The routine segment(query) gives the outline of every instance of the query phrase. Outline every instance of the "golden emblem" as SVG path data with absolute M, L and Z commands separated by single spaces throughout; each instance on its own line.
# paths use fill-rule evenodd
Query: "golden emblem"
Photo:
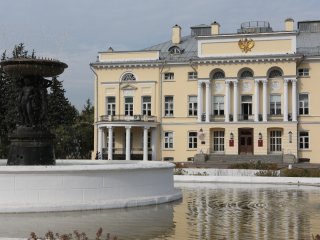
M 250 50 L 254 47 L 255 43 L 254 40 L 245 38 L 246 39 L 240 39 L 238 43 L 239 47 L 242 51 L 243 52 L 247 53 L 248 51 L 252 51 Z

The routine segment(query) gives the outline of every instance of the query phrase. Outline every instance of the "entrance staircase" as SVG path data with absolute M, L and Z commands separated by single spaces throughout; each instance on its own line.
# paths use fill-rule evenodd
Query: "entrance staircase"
M 278 155 L 230 155 L 226 155 L 208 154 L 205 159 L 205 161 L 202 157 L 202 159 L 196 157 L 194 158 L 195 162 L 201 162 L 212 163 L 223 164 L 244 163 L 255 162 L 259 161 L 265 163 L 276 163 L 280 164 L 283 163 L 283 159 L 284 157 L 282 154 Z

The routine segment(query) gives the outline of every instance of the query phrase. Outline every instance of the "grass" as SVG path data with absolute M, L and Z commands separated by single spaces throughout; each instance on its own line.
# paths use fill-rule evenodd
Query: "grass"
M 316 178 L 320 177 L 320 169 L 285 169 L 281 170 L 281 176 L 284 177 L 312 177 Z

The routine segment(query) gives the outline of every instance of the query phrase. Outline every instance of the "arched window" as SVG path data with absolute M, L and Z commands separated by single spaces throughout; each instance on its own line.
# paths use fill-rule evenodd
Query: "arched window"
M 220 79 L 225 78 L 225 76 L 224 72 L 220 71 L 215 72 L 212 76 L 212 79 L 216 80 L 214 79 Z
M 280 70 L 276 69 L 275 69 L 270 72 L 268 77 L 270 78 L 274 78 L 281 77 L 282 76 L 282 72 Z
M 241 73 L 240 78 L 252 78 L 253 77 L 253 73 L 249 70 L 245 70 Z
M 182 51 L 181 50 L 178 46 L 173 46 L 171 47 L 170 47 L 168 51 L 171 53 L 169 54 L 181 54 Z
M 123 75 L 121 79 L 123 81 L 135 81 L 136 80 L 136 76 L 135 78 L 134 74 L 130 73 L 127 73 Z

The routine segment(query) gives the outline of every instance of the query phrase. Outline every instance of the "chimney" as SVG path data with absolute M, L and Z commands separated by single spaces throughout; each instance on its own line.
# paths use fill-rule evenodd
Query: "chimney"
M 220 34 L 220 24 L 218 22 L 214 21 L 211 25 L 211 35 L 216 35 Z
M 181 28 L 180 26 L 176 24 L 176 25 L 172 27 L 172 43 L 175 44 L 179 44 L 181 41 Z
M 294 20 L 291 18 L 287 18 L 285 21 L 285 31 L 293 31 L 294 29 Z

